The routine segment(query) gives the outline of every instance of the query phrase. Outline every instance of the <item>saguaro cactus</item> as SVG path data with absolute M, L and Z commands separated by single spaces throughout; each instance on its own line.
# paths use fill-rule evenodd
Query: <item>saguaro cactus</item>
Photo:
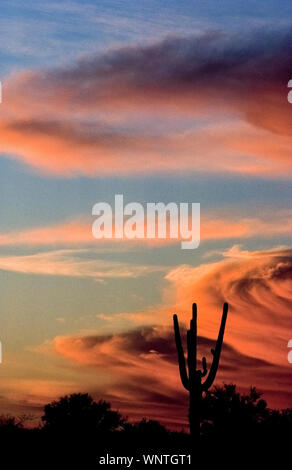
M 200 412 L 202 393 L 210 388 L 214 381 L 218 368 L 228 310 L 228 304 L 224 302 L 221 324 L 215 349 L 211 349 L 213 360 L 207 377 L 203 383 L 202 378 L 207 375 L 207 364 L 205 356 L 202 359 L 202 370 L 197 369 L 197 306 L 194 302 L 192 318 L 190 322 L 190 328 L 187 332 L 187 362 L 188 366 L 187 368 L 184 354 L 177 315 L 173 315 L 175 337 L 181 382 L 185 388 L 189 393 L 189 415 L 190 433 L 193 438 L 195 436 L 200 437 Z

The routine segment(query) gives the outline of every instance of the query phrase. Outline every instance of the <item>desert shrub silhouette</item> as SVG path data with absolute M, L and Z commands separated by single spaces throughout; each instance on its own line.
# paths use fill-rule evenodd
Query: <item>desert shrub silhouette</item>
M 266 401 L 260 398 L 262 394 L 257 391 L 255 387 L 251 387 L 248 393 L 244 394 L 240 394 L 237 390 L 236 385 L 232 384 L 225 384 L 221 387 L 215 386 L 212 390 L 207 391 L 203 400 L 201 409 L 202 415 L 202 430 L 205 432 L 217 432 L 225 435 L 232 434 L 234 438 L 235 433 L 243 434 L 248 427 L 249 433 L 267 420 L 270 413 Z
M 32 464 L 36 464 L 36 468 L 42 468 L 43 464 L 54 466 L 57 458 L 58 468 L 78 468 L 96 468 L 97 457 L 105 454 L 130 456 L 138 455 L 142 452 L 157 453 L 161 451 L 170 454 L 190 453 L 193 448 L 189 433 L 170 431 L 157 421 L 145 418 L 137 422 L 131 423 L 121 416 L 119 412 L 112 410 L 110 404 L 102 400 L 96 402 L 87 394 L 75 394 L 65 396 L 44 406 L 43 426 L 27 429 L 21 420 L 8 415 L 0 417 L 0 429 L 2 460 L 8 455 L 10 467 L 17 468 L 27 462 L 32 469 Z M 224 385 L 207 391 L 201 402 L 201 426 L 202 434 L 200 444 L 194 455 L 198 466 L 208 455 L 208 464 L 224 461 L 225 469 L 228 462 L 234 466 L 233 455 L 237 452 L 241 462 L 245 459 L 248 464 L 252 458 L 253 465 L 257 459 L 260 464 L 271 460 L 274 453 L 278 459 L 289 455 L 290 443 L 292 431 L 292 409 L 280 410 L 271 410 L 256 389 L 252 388 L 246 393 L 240 393 L 234 384 Z

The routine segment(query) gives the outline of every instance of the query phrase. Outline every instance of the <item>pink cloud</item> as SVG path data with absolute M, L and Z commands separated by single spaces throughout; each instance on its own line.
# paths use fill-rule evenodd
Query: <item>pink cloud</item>
M 238 218 L 235 214 L 219 214 L 206 214 L 201 217 L 201 241 L 241 238 L 244 239 L 258 236 L 267 238 L 275 236 L 290 236 L 292 232 L 292 215 L 290 210 L 277 211 L 272 220 L 265 214 L 255 217 Z M 23 230 L 4 232 L 0 233 L 0 246 L 54 246 L 59 245 L 68 246 L 109 244 L 116 244 L 116 240 L 112 238 L 98 240 L 93 237 L 92 232 L 92 223 L 94 219 L 86 221 L 76 219 L 65 223 L 32 228 Z M 125 238 L 118 240 L 119 246 L 121 243 L 132 244 L 141 244 L 145 245 L 177 243 L 182 238 L 174 239 L 147 239 L 146 236 L 144 238 L 131 240 Z M 144 226 L 144 221 L 141 221 L 141 225 Z M 146 234 L 145 226 L 144 233 Z
M 164 291 L 164 304 L 144 311 L 130 314 L 119 314 L 115 317 L 131 319 L 137 325 L 133 330 L 122 333 L 66 336 L 54 338 L 54 348 L 56 353 L 72 362 L 108 375 L 108 384 L 97 384 L 96 388 L 124 409 L 132 411 L 137 416 L 147 415 L 178 426 L 183 423 L 179 416 L 182 410 L 186 411 L 187 397 L 182 390 L 179 379 L 175 347 L 171 323 L 173 313 L 178 313 L 182 326 L 189 321 L 192 301 L 198 301 L 199 352 L 201 357 L 206 354 L 208 365 L 211 359 L 210 349 L 213 345 L 217 335 L 223 301 L 228 301 L 230 306 L 221 363 L 216 383 L 236 383 L 241 390 L 246 390 L 252 384 L 264 392 L 270 406 L 284 407 L 291 406 L 292 392 L 290 377 L 290 367 L 287 360 L 287 342 L 291 335 L 291 315 L 292 293 L 291 289 L 292 261 L 291 249 L 281 249 L 262 252 L 244 252 L 236 248 L 225 254 L 223 261 L 197 267 L 183 266 L 171 270 L 166 277 L 170 284 Z
M 172 38 L 148 47 L 132 47 L 112 51 L 100 56 L 90 57 L 65 68 L 20 72 L 8 78 L 4 85 L 5 97 L 1 108 L 0 129 L 0 151 L 8 153 L 33 167 L 50 174 L 60 174 L 72 177 L 79 174 L 91 175 L 131 174 L 161 172 L 191 171 L 226 172 L 274 176 L 286 176 L 291 173 L 291 140 L 292 118 L 291 106 L 287 100 L 287 82 L 291 78 L 290 55 L 290 32 L 269 34 L 259 31 L 251 35 L 251 40 L 221 33 L 210 33 L 187 39 Z M 185 131 L 175 131 L 167 124 L 177 122 L 192 121 Z M 164 131 L 159 130 L 158 122 L 165 122 Z M 151 125 L 142 127 L 143 120 Z

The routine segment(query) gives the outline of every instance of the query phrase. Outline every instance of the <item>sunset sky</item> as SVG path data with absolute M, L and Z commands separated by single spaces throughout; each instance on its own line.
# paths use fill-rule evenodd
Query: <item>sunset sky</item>
M 193 301 L 197 301 L 201 356 L 205 354 L 210 365 L 210 350 L 217 335 L 224 301 L 230 305 L 222 356 L 216 384 L 236 383 L 243 392 L 253 385 L 263 392 L 270 407 L 292 407 L 292 365 L 287 362 L 288 340 L 292 338 L 292 244 L 292 106 L 287 99 L 287 85 L 292 76 L 292 4 L 290 0 L 244 1 L 223 0 L 93 1 L 1 1 L 0 55 L 2 91 L 0 110 L 0 279 L 1 293 L 0 338 L 3 350 L 3 362 L 0 366 L 0 413 L 41 415 L 44 404 L 67 393 L 86 392 L 109 401 L 123 413 L 134 419 L 146 416 L 180 428 L 187 423 L 187 395 L 180 384 L 172 327 L 173 312 L 187 325 Z M 197 250 L 182 250 L 179 240 L 95 240 L 92 235 L 92 206 L 97 202 L 114 203 L 115 194 L 123 194 L 126 202 L 196 202 L 201 204 L 201 243 Z

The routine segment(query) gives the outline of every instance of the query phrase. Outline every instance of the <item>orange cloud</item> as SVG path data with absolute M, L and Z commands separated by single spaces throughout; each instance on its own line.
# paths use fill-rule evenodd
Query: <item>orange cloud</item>
M 104 374 L 108 374 L 109 382 L 105 385 L 99 382 L 99 376 L 97 371 L 97 384 L 95 393 L 102 394 L 132 418 L 140 418 L 146 415 L 166 423 L 178 426 L 186 425 L 187 407 L 187 394 L 183 389 L 179 378 L 176 353 L 173 334 L 172 330 L 159 327 L 146 327 L 122 334 L 103 336 L 71 337 L 57 337 L 54 344 L 56 352 L 63 357 L 75 362 L 80 365 L 96 369 Z M 285 402 L 292 397 L 289 375 L 290 370 L 288 365 L 278 367 L 268 362 L 242 354 L 225 343 L 216 384 L 236 382 L 242 390 L 247 390 L 251 384 L 256 384 L 258 388 L 265 391 L 270 403 L 285 407 Z M 206 338 L 199 337 L 200 354 L 208 357 L 210 362 L 210 350 L 214 342 Z
M 291 336 L 291 316 L 292 294 L 291 288 L 292 266 L 292 253 L 290 249 L 274 250 L 263 252 L 246 252 L 233 247 L 222 261 L 196 267 L 182 266 L 172 270 L 165 278 L 171 283 L 164 293 L 165 304 L 140 312 L 119 316 L 130 318 L 139 325 L 125 333 L 81 335 L 54 338 L 54 347 L 57 354 L 78 364 L 99 370 L 103 374 L 108 374 L 110 381 L 107 385 L 97 384 L 105 395 L 124 409 L 133 411 L 136 416 L 148 415 L 181 426 L 180 412 L 186 411 L 186 397 L 179 382 L 171 315 L 177 312 L 183 326 L 189 320 L 192 301 L 197 300 L 200 356 L 206 355 L 208 364 L 211 359 L 210 350 L 217 335 L 223 301 L 229 301 L 230 308 L 220 369 L 216 383 L 233 382 L 245 390 L 252 384 L 264 392 L 269 405 L 283 407 L 291 405 L 292 391 L 290 378 L 291 370 L 287 360 L 287 343 Z M 174 414 L 170 416 L 169 406 Z
M 283 210 L 277 212 L 272 220 L 264 215 L 255 217 L 239 218 L 233 215 L 223 214 L 214 214 L 206 215 L 201 217 L 201 241 L 240 238 L 262 237 L 285 236 L 291 236 L 292 232 L 292 215 L 290 210 Z M 92 221 L 84 221 L 76 219 L 62 224 L 45 226 L 22 230 L 6 232 L 0 232 L 0 246 L 45 246 L 60 245 L 71 246 L 93 244 L 116 243 L 114 238 L 96 240 L 92 234 Z M 158 243 L 164 244 L 175 243 L 181 239 L 169 239 L 149 239 L 145 238 L 130 240 L 125 238 L 118 240 L 119 245 L 123 242 L 130 244 L 137 244 L 141 243 L 150 245 Z M 145 227 L 143 232 L 146 233 Z
M 257 30 L 248 41 L 241 37 L 218 33 L 210 33 L 197 37 L 181 39 L 172 38 L 148 47 L 123 48 L 97 57 L 89 57 L 66 68 L 20 72 L 8 78 L 4 86 L 4 102 L 1 106 L 0 131 L 1 150 L 42 171 L 70 176 L 81 174 L 88 175 L 130 174 L 155 172 L 192 171 L 229 172 L 274 176 L 291 174 L 291 147 L 292 111 L 287 99 L 287 83 L 290 78 L 291 32 L 275 32 L 271 35 Z M 184 120 L 188 124 L 182 129 Z
M 290 314 L 292 295 L 289 286 L 291 282 L 291 249 L 251 253 L 234 250 L 227 253 L 225 260 L 196 268 L 186 266 L 176 268 L 166 276 L 176 288 L 174 302 L 178 311 L 185 311 L 186 304 L 190 305 L 193 298 L 199 296 L 202 313 L 200 318 L 202 331 L 207 337 L 215 337 L 217 327 L 214 323 L 214 316 L 209 314 L 219 305 L 226 301 L 230 304 L 231 312 L 229 319 L 229 326 L 226 337 L 228 342 L 240 352 L 280 365 L 287 364 L 287 343 L 290 333 Z
M 209 366 L 212 358 L 210 352 L 217 335 L 223 301 L 228 301 L 230 306 L 220 368 L 216 380 L 217 384 L 234 382 L 243 390 L 254 384 L 262 391 L 270 406 L 279 407 L 291 406 L 292 396 L 291 379 L 291 367 L 287 360 L 287 342 L 292 337 L 291 324 L 292 293 L 291 288 L 292 266 L 292 249 L 277 249 L 259 252 L 242 251 L 236 246 L 224 253 L 222 261 L 194 267 L 186 265 L 171 269 L 166 276 L 167 283 L 164 288 L 161 304 L 140 312 L 122 313 L 103 317 L 112 321 L 98 332 L 56 337 L 53 341 L 34 350 L 34 354 L 56 354 L 63 360 L 71 361 L 66 370 L 64 362 L 51 368 L 52 380 L 48 382 L 34 378 L 17 383 L 10 379 L 6 380 L 2 395 L 6 408 L 12 411 L 40 413 L 43 404 L 62 394 L 85 389 L 98 398 L 102 397 L 111 401 L 113 405 L 132 418 L 151 417 L 178 428 L 186 426 L 187 408 L 187 394 L 180 384 L 172 326 L 172 313 L 178 313 L 181 325 L 183 340 L 186 345 L 185 325 L 189 322 L 192 301 L 198 302 L 199 357 L 206 356 Z M 126 331 L 120 331 L 125 321 L 132 321 L 133 329 Z M 20 401 L 26 405 L 17 406 Z

